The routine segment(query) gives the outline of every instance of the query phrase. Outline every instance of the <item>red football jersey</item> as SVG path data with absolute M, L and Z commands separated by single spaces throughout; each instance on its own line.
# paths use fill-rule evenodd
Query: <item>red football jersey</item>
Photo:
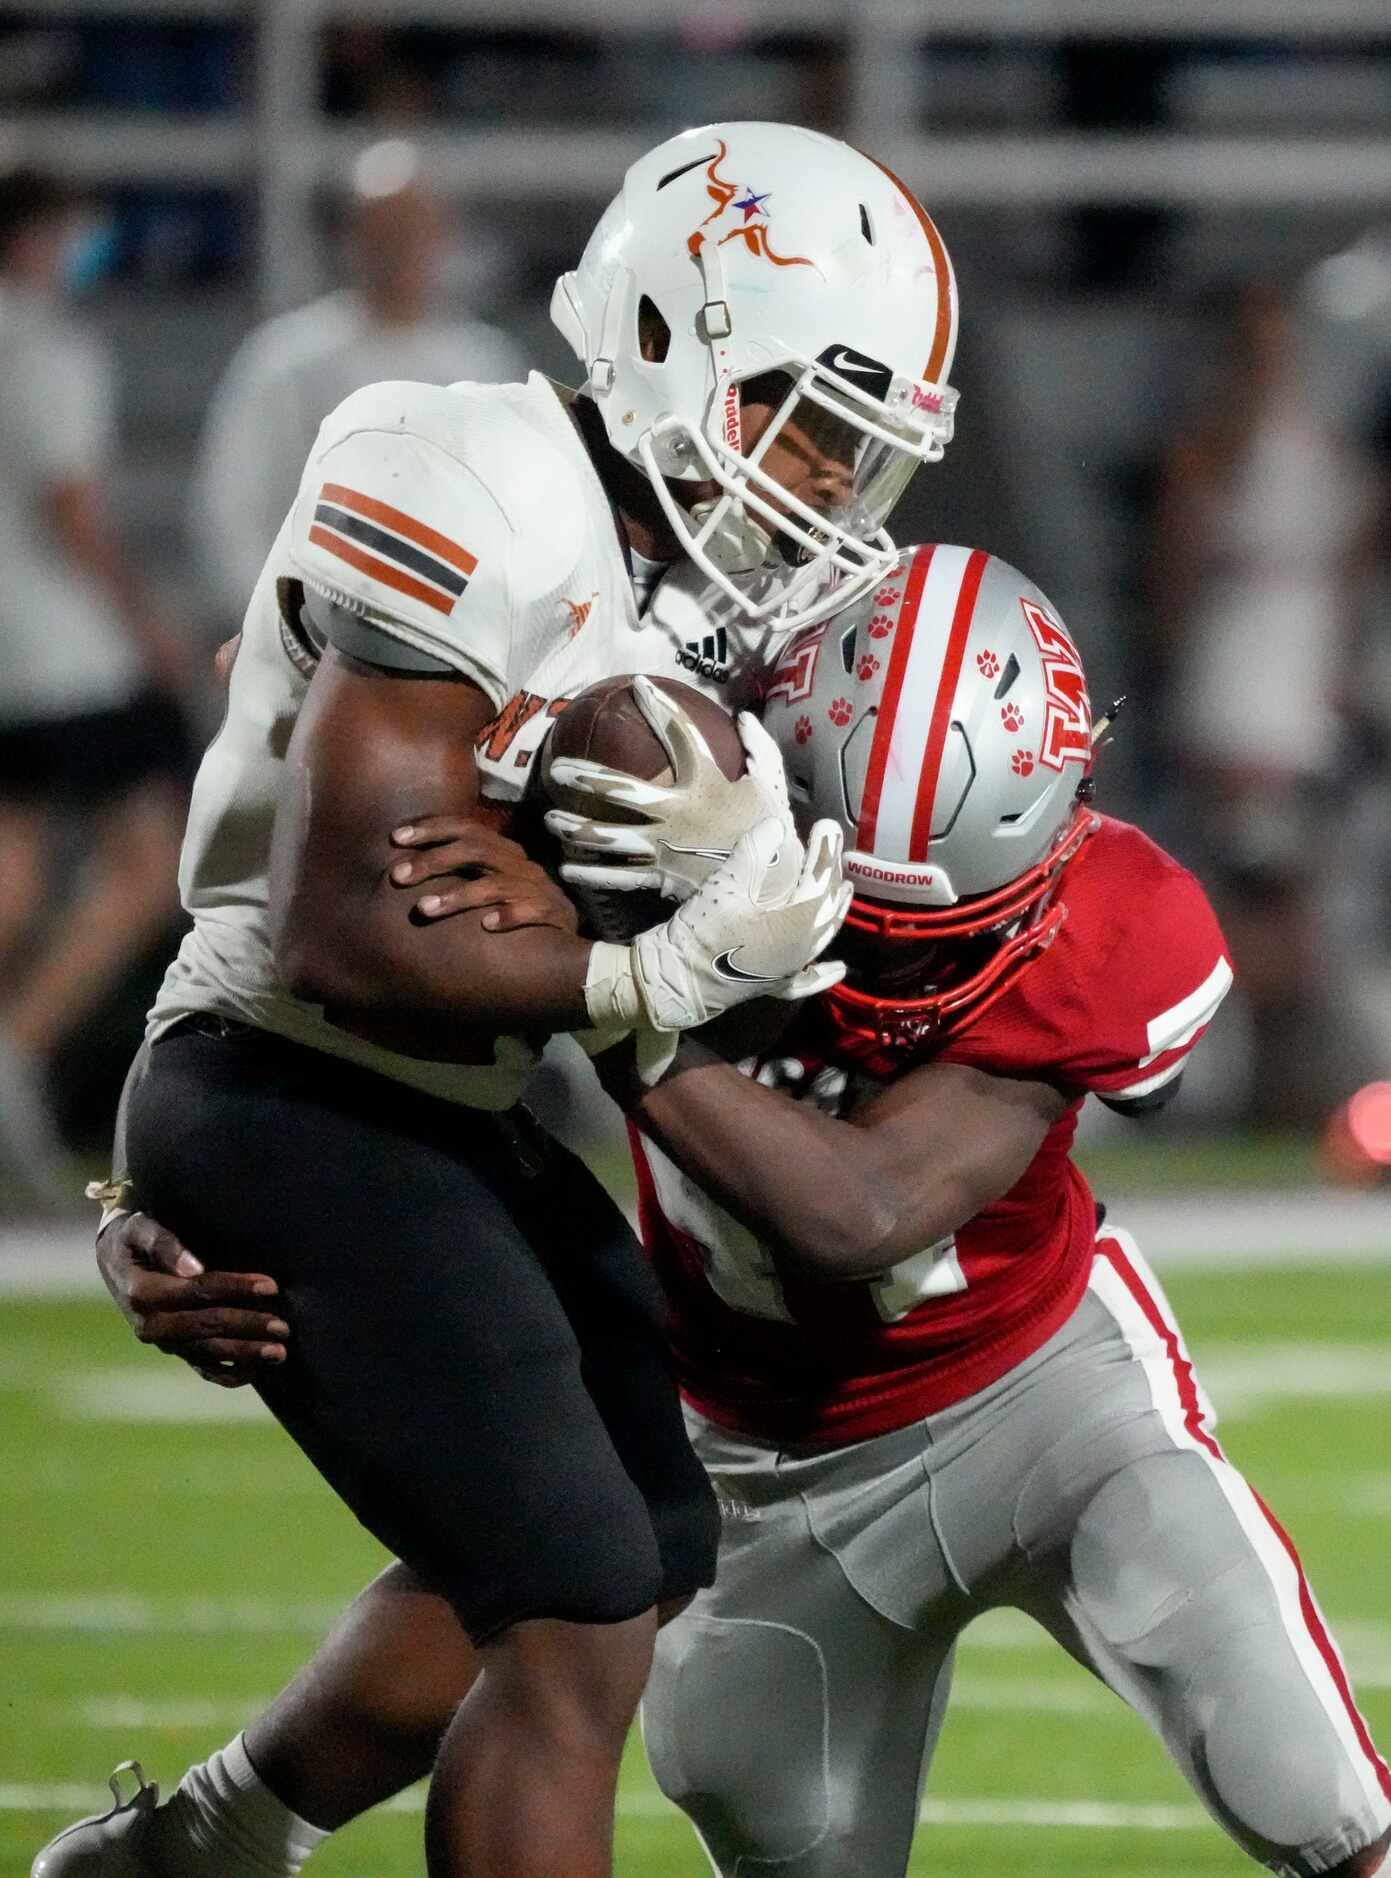
M 1041 1079 L 1077 1093 L 1018 1182 L 948 1239 L 862 1284 L 819 1284 L 782 1276 L 756 1237 L 686 1177 L 654 1144 L 634 1132 L 643 1235 L 667 1295 L 672 1339 L 683 1391 L 709 1419 L 755 1436 L 791 1443 L 830 1444 L 860 1440 L 904 1425 L 989 1385 L 1036 1349 L 1069 1316 L 1087 1283 L 1097 1222 L 1093 1193 L 1069 1156 L 1079 1111 L 1087 1092 L 1121 1104 L 1151 1100 L 1177 1078 L 1233 977 L 1220 928 L 1199 883 L 1135 827 L 1102 817 L 1100 827 L 1067 870 L 1060 891 L 1068 912 L 1054 940 L 993 1006 L 917 1060 L 961 1063 L 1004 1076 Z

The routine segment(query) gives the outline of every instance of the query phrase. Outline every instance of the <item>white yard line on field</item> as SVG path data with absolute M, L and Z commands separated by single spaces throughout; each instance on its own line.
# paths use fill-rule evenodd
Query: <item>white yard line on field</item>
M 1160 1803 L 1141 1805 L 1082 1800 L 1002 1799 L 926 1800 L 919 1815 L 924 1824 L 946 1826 L 981 1826 L 1170 1832 L 1215 1827 L 1198 1807 Z M 109 1803 L 98 1786 L 63 1783 L 0 1783 L 0 1811 L 71 1814 L 102 1810 Z M 680 1817 L 658 1793 L 641 1791 L 619 1797 L 617 1809 L 620 1818 Z M 413 1788 L 387 1803 L 383 1810 L 415 1814 L 424 1811 L 424 1788 Z
M 1294 1400 L 1359 1401 L 1391 1395 L 1391 1366 L 1384 1346 L 1373 1343 L 1285 1341 L 1255 1345 L 1234 1343 L 1208 1344 L 1198 1369 L 1220 1415 L 1240 1416 L 1260 1413 L 1271 1404 Z M 273 1424 L 269 1412 L 251 1389 L 232 1391 L 211 1388 L 182 1364 L 99 1368 L 59 1368 L 45 1372 L 36 1365 L 8 1385 L 42 1391 L 49 1399 L 52 1415 L 64 1421 L 153 1425 Z
M 218 1728 L 239 1729 L 267 1703 L 268 1697 L 252 1697 L 242 1701 L 174 1698 L 148 1701 L 119 1697 L 94 1697 L 66 1703 L 49 1703 L 39 1710 L 39 1720 L 46 1726 L 69 1729 L 75 1727 L 98 1731 L 168 1730 Z
M 272 1426 L 273 1418 L 252 1388 L 231 1390 L 210 1386 L 182 1363 L 156 1366 L 66 1370 L 49 1378 L 49 1393 L 54 1413 L 65 1420 L 84 1422 L 163 1423 L 175 1424 L 260 1422 Z
M 236 1596 L 157 1599 L 134 1592 L 45 1593 L 0 1590 L 0 1630 L 19 1631 L 128 1634 L 323 1634 L 341 1613 L 343 1606 L 330 1600 Z M 1038 1676 L 1024 1681 L 997 1673 L 977 1677 L 969 1666 L 977 1652 L 994 1662 L 1002 1656 L 1052 1653 L 1057 1648 L 1044 1630 L 1021 1613 L 1001 1609 L 984 1615 L 969 1626 L 962 1642 L 962 1665 L 953 1699 L 965 1706 L 1084 1711 L 1094 1701 L 1104 1710 L 1114 1706 L 1106 1693 L 1082 1683 L 1053 1685 Z M 1333 1619 L 1332 1628 L 1359 1687 L 1391 1688 L 1391 1624 L 1377 1619 Z
M 1216 1272 L 1316 1261 L 1338 1264 L 1382 1264 L 1391 1259 L 1391 1191 L 1362 1192 L 1316 1188 L 1301 1191 L 1227 1190 L 1163 1196 L 1105 1193 L 1112 1223 L 1132 1232 L 1150 1261 L 1163 1270 L 1197 1266 Z M 104 1294 L 92 1257 L 92 1221 L 84 1220 L 62 1225 L 19 1225 L 0 1230 L 0 1295 L 103 1298 Z
M 1257 1413 L 1270 1402 L 1295 1400 L 1356 1401 L 1391 1394 L 1391 1363 L 1385 1343 L 1358 1343 L 1338 1341 L 1283 1341 L 1239 1344 L 1206 1344 L 1196 1367 L 1219 1416 Z
M 1391 1518 L 1391 1473 L 1375 1472 L 1346 1476 L 1338 1483 L 1336 1494 L 1339 1509 L 1345 1513 L 1371 1518 Z
M 0 1629 L 48 1631 L 147 1633 L 323 1633 L 341 1613 L 343 1605 L 329 1600 L 302 1600 L 249 1597 L 193 1597 L 160 1601 L 133 1592 L 59 1594 L 0 1592 Z
M 1295 1264 L 1385 1264 L 1391 1261 L 1391 1191 L 1359 1192 L 1329 1187 L 1296 1191 L 1236 1190 L 1128 1197 L 1103 1190 L 1098 1196 L 1108 1203 L 1108 1223 L 1132 1233 L 1149 1261 L 1164 1270 L 1199 1268 L 1216 1272 Z
M 1082 1715 L 1103 1721 L 1122 1719 L 1127 1712 L 1123 1703 L 1106 1689 L 1081 1683 L 1055 1683 L 1034 1679 L 1017 1678 L 981 1680 L 959 1675 L 953 1683 L 950 1699 L 951 1710 Z
M 38 1721 L 45 1727 L 117 1732 L 240 1727 L 269 1699 L 269 1694 L 240 1701 L 177 1698 L 142 1700 L 125 1697 L 90 1697 L 68 1702 L 47 1704 L 38 1711 Z M 950 1697 L 953 1709 L 993 1712 L 1072 1714 L 1105 1720 L 1122 1718 L 1126 1712 L 1123 1703 L 1106 1691 L 1083 1684 L 1052 1683 L 1038 1679 L 978 1679 L 959 1676 Z

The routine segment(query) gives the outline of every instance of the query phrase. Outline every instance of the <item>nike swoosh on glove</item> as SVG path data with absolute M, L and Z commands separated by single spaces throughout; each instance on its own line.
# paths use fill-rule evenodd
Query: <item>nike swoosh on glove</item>
M 782 758 L 775 743 L 752 713 L 742 712 L 735 721 L 745 753 L 745 771 L 732 781 L 721 771 L 698 727 L 669 693 L 640 675 L 630 682 L 640 710 L 665 752 L 674 780 L 666 785 L 644 781 L 585 758 L 556 758 L 548 773 L 558 785 L 593 797 L 595 809 L 590 817 L 555 808 L 544 817 L 548 830 L 561 841 L 565 858 L 560 874 L 568 885 L 583 890 L 654 891 L 680 902 L 688 898 L 730 855 L 737 839 L 764 819 L 774 818 L 792 835 L 793 825 Z M 644 825 L 604 821 L 603 809 L 611 803 L 649 817 Z
M 750 998 L 772 995 L 806 996 L 837 981 L 843 968 L 833 963 L 814 965 L 837 931 L 850 902 L 851 888 L 841 875 L 841 829 L 829 820 L 813 825 L 804 854 L 794 835 L 793 864 L 789 867 L 787 835 L 778 821 L 770 817 L 736 840 L 731 855 L 664 924 L 642 933 L 627 947 L 599 941 L 592 947 L 585 991 L 589 1017 L 594 1026 L 628 1024 L 671 1033 L 695 1026 Z

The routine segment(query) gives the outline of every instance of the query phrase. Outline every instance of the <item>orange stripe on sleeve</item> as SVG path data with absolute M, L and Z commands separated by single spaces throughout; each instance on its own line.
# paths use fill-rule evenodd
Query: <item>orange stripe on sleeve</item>
M 370 577 L 447 615 L 452 612 L 455 602 L 454 597 L 440 592 L 318 525 L 313 523 L 308 530 L 308 539 Z
M 468 575 L 472 575 L 477 565 L 476 557 L 454 541 L 403 512 L 374 498 L 335 483 L 326 482 L 322 487 L 322 497 L 394 530 Z

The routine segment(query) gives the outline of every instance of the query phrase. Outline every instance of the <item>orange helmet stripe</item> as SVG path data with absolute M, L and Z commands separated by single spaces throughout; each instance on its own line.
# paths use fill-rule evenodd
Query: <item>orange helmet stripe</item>
M 876 158 L 869 157 L 900 191 L 916 214 L 932 255 L 937 291 L 937 312 L 931 350 L 923 375 L 925 382 L 938 382 L 944 367 L 952 330 L 952 270 L 945 246 L 934 223 L 913 193 L 894 172 Z

